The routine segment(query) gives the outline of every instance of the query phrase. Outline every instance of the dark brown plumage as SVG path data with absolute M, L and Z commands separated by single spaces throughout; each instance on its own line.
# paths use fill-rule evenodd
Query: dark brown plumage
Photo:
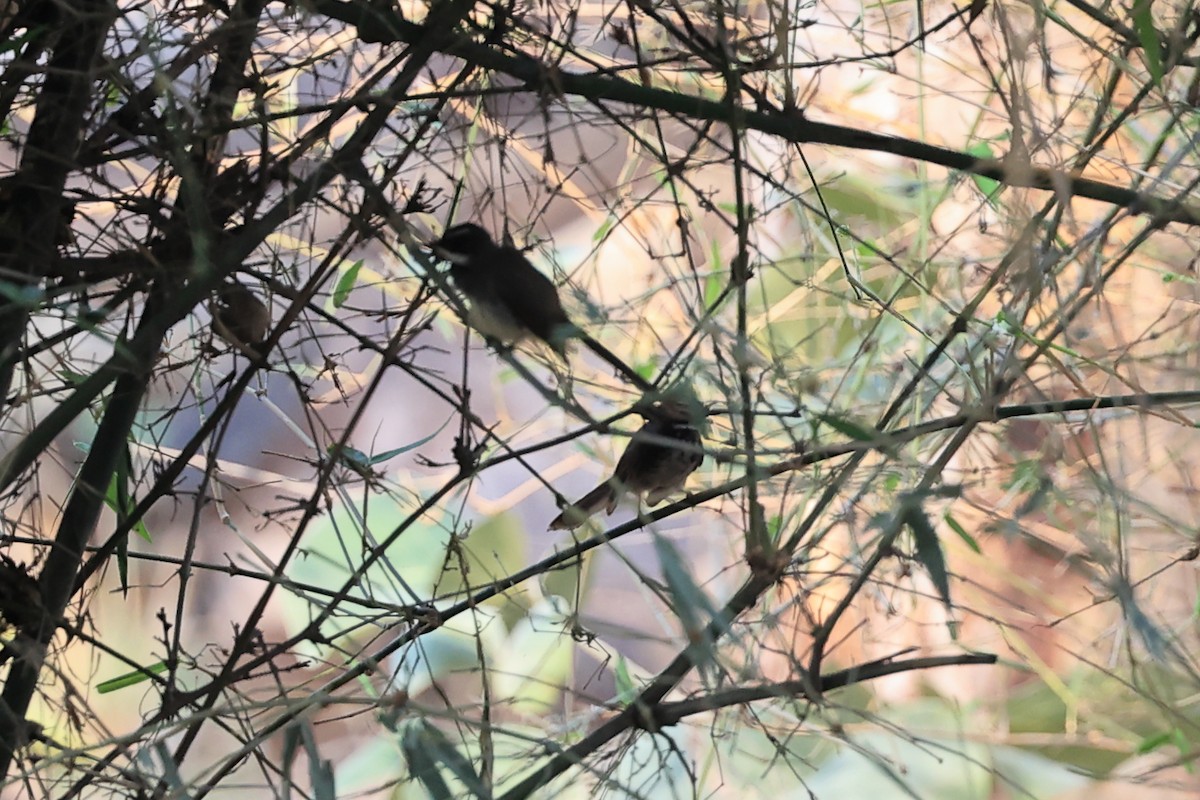
M 428 246 L 436 255 L 450 263 L 450 274 L 456 286 L 466 297 L 469 307 L 468 322 L 476 330 L 507 345 L 515 344 L 530 334 L 545 342 L 561 356 L 565 356 L 565 341 L 578 330 L 567 318 L 554 284 L 533 266 L 520 251 L 510 246 L 496 244 L 484 229 L 472 223 L 464 223 L 448 228 L 441 238 Z
M 221 287 L 211 308 L 214 332 L 227 343 L 251 356 L 259 355 L 260 346 L 265 342 L 272 322 L 269 308 L 253 293 L 239 282 L 231 281 Z
M 549 524 L 550 530 L 575 528 L 603 508 L 611 516 L 623 492 L 630 492 L 640 497 L 644 495 L 648 505 L 653 506 L 684 485 L 688 476 L 698 468 L 702 462 L 701 437 L 694 415 L 694 404 L 676 400 L 664 400 L 644 411 L 647 422 L 634 435 L 618 462 L 613 476 L 566 509 Z

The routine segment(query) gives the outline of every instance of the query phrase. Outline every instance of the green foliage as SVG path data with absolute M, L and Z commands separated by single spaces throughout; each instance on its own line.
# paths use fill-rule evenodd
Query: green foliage
M 339 278 L 331 296 L 332 307 L 336 309 L 344 306 L 357 282 L 359 273 L 364 263 L 364 259 L 359 259 L 344 270 Z
M 148 681 L 151 675 L 165 673 L 169 667 L 164 663 L 160 661 L 107 680 L 99 682 L 96 686 L 96 691 L 102 694 L 113 692 Z

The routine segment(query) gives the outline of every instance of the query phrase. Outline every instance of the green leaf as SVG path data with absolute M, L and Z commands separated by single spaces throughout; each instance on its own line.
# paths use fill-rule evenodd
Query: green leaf
M 119 523 L 124 524 L 136 505 L 128 492 L 128 486 L 131 479 L 132 463 L 132 458 L 127 448 L 123 458 L 119 459 L 118 466 L 106 496 L 106 502 L 117 515 Z M 153 542 L 153 538 L 149 532 L 143 521 L 139 520 L 133 527 L 133 531 L 146 542 Z
M 971 174 L 972 180 L 991 206 L 996 206 L 996 196 L 1002 187 L 1000 182 L 987 177 Z M 967 147 L 967 153 L 979 159 L 995 159 L 995 154 L 988 142 L 977 142 Z
M 823 413 L 816 415 L 818 419 L 844 435 L 856 441 L 871 442 L 876 442 L 884 438 L 884 434 L 872 428 L 861 425 L 846 418 Z
M 402 739 L 401 746 L 412 776 L 418 780 L 435 800 L 450 800 L 454 795 L 439 768 L 439 762 L 447 767 L 475 797 L 485 798 L 492 796 L 476 774 L 466 757 L 447 739 L 443 733 L 423 720 L 417 720 L 407 728 Z
M 1175 740 L 1174 731 L 1167 731 L 1154 734 L 1145 738 L 1138 743 L 1135 749 L 1135 754 L 1142 755 L 1153 751 L 1164 745 L 1173 744 Z
M 370 464 L 370 458 L 362 451 L 348 445 L 343 445 L 339 452 L 339 458 L 343 464 L 356 471 L 362 472 L 366 471 Z M 327 446 L 327 454 L 330 454 L 338 447 L 334 444 Z
M 982 553 L 981 547 L 978 543 L 952 515 L 948 511 L 943 515 L 943 519 L 946 523 L 964 542 L 970 549 L 977 553 Z
M 42 305 L 45 299 L 45 293 L 40 287 L 20 282 L 0 281 L 0 298 L 6 299 L 27 311 L 35 311 Z
M 427 746 L 431 748 L 433 753 L 450 771 L 459 781 L 471 791 L 473 796 L 482 798 L 489 797 L 490 793 L 479 778 L 469 760 L 449 740 L 441 731 L 429 725 L 426 729 L 426 738 Z
M 721 273 L 717 272 L 713 272 L 706 277 L 704 287 L 704 302 L 706 307 L 712 307 L 720 296 L 725 287 L 725 282 Z
M 332 299 L 332 305 L 336 308 L 342 307 L 348 298 L 357 281 L 358 275 L 364 263 L 364 259 L 360 259 L 353 264 L 343 272 L 338 281 L 333 292 Z
M 912 532 L 916 548 L 916 558 L 926 569 L 941 599 L 948 610 L 952 607 L 948 574 L 944 557 L 939 538 L 927 515 L 916 499 L 908 498 L 904 500 L 904 521 Z
M 309 768 L 309 778 L 312 794 L 318 800 L 337 800 L 337 793 L 331 759 L 322 758 L 310 723 L 305 721 L 302 728 L 303 742 Z
M 617 695 L 614 702 L 621 707 L 626 706 L 638 696 L 639 690 L 629 673 L 627 661 L 623 655 L 619 654 L 614 674 Z
M 153 748 L 158 761 L 162 768 L 163 774 L 160 780 L 170 787 L 170 796 L 184 796 L 188 793 L 176 762 L 175 755 L 168 746 L 166 741 L 160 739 L 155 742 Z
M 670 541 L 660 536 L 655 536 L 655 545 L 671 601 L 671 607 L 678 617 L 689 641 L 692 663 L 702 670 L 709 668 L 715 662 L 716 644 L 709 632 L 708 623 L 721 615 L 719 608 L 702 588 L 696 584 L 686 567 L 686 561 Z
M 605 238 L 616 225 L 616 220 L 610 216 L 605 219 L 597 228 L 592 238 L 592 242 L 598 242 Z
M 119 525 L 124 525 L 135 505 L 128 492 L 128 485 L 131 478 L 132 460 L 127 445 L 125 451 L 118 458 L 116 467 L 105 495 L 104 502 L 116 514 Z M 124 593 L 128 588 L 128 542 L 126 537 L 117 543 L 116 554 L 121 589 Z M 132 529 L 145 541 L 150 542 L 152 538 L 143 522 L 139 520 Z
M 855 241 L 853 245 L 853 252 L 862 258 L 874 260 L 880 252 L 886 248 L 886 244 L 882 244 L 869 237 L 863 237 L 860 241 Z
M 435 800 L 451 800 L 452 794 L 448 785 L 438 769 L 437 763 L 424 748 L 415 736 L 411 742 L 407 736 L 403 743 L 402 748 L 412 777 L 422 784 L 430 796 Z
M 99 694 L 107 694 L 131 686 L 142 683 L 150 679 L 151 675 L 164 673 L 168 670 L 165 662 L 160 661 L 154 664 L 126 673 L 114 678 L 101 682 L 96 688 Z
M 284 730 L 283 739 L 283 748 L 281 754 L 281 760 L 284 767 L 283 773 L 285 778 L 290 780 L 291 769 L 298 751 L 301 737 L 299 724 L 291 724 Z
M 1015 464 L 1007 477 L 1001 484 L 1004 489 L 1024 491 L 1035 488 L 1040 483 L 1044 473 L 1044 469 L 1040 463 L 1031 459 L 1019 461 Z
M 123 98 L 120 90 L 116 84 L 107 81 L 106 86 L 104 103 L 106 108 L 114 108 L 121 105 Z
M 1183 730 L 1177 727 L 1169 730 L 1149 735 L 1137 744 L 1134 752 L 1139 755 L 1144 755 L 1165 746 L 1171 746 L 1181 753 L 1193 752 L 1192 742 Z M 1188 773 L 1192 773 L 1193 769 L 1188 769 Z
M 635 367 L 635 372 L 641 377 L 649 381 L 654 378 L 657 372 L 659 360 L 657 356 L 651 356 L 651 357 L 639 363 Z
M 1112 591 L 1119 602 L 1125 619 L 1141 640 L 1147 651 L 1156 661 L 1165 662 L 1169 650 L 1173 650 L 1168 638 L 1143 610 L 1137 601 L 1130 583 L 1122 578 L 1112 581 Z
M 1023 339 L 1040 347 L 1045 347 L 1053 351 L 1062 353 L 1070 357 L 1088 361 L 1080 352 L 1060 344 L 1044 339 L 1033 336 L 1023 329 L 1009 322 L 1002 313 L 997 315 L 996 321 L 1008 323 L 1008 331 L 1014 336 Z
M 1153 17 L 1151 12 L 1152 0 L 1134 0 L 1131 12 L 1132 20 L 1140 42 L 1144 50 L 1147 67 L 1154 85 L 1160 86 L 1164 75 L 1159 33 L 1154 24 Z
M 304 750 L 308 765 L 309 781 L 313 796 L 322 800 L 337 800 L 336 788 L 331 760 L 321 758 L 310 721 L 300 721 L 285 728 L 282 756 L 284 767 L 283 774 L 289 788 L 292 782 L 292 768 L 300 748 Z
M 358 449 L 348 445 L 344 445 L 340 452 L 341 461 L 347 466 L 358 472 L 365 472 L 371 467 L 419 447 L 429 442 L 444 430 L 452 418 L 447 418 L 440 427 L 428 435 L 406 445 L 373 455 L 369 455 Z M 327 449 L 327 454 L 333 451 L 335 445 L 330 445 Z
M 711 243 L 709 258 L 711 271 L 705 279 L 704 288 L 704 306 L 711 308 L 725 289 L 728 275 L 728 265 L 722 260 L 719 240 L 714 237 Z
M 452 418 L 448 418 L 440 427 L 428 435 L 402 447 L 389 450 L 379 454 L 373 455 L 367 460 L 370 465 L 375 465 L 388 460 L 398 455 L 408 452 L 429 442 L 445 429 Z
M 69 385 L 73 387 L 77 387 L 83 384 L 86 379 L 90 377 L 90 373 L 81 373 L 68 368 L 65 368 L 58 371 L 59 376 Z
M 773 541 L 779 541 L 783 525 L 783 517 L 779 514 L 772 514 L 766 521 L 767 531 L 769 538 Z
M 129 583 L 128 566 L 129 562 L 128 555 L 128 537 L 126 536 L 116 543 L 115 554 L 117 561 L 120 586 L 123 594 L 127 594 Z

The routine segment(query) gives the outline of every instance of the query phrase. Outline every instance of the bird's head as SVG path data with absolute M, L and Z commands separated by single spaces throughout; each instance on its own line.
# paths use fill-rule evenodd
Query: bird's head
M 490 235 L 481 227 L 472 223 L 461 223 L 453 226 L 445 230 L 441 238 L 431 243 L 429 247 L 437 256 L 455 265 L 465 265 L 472 259 L 488 253 L 497 248 Z
M 644 397 L 636 404 L 635 409 L 643 418 L 669 424 L 688 424 L 704 432 L 707 428 L 707 407 L 699 399 L 690 385 L 680 383 Z

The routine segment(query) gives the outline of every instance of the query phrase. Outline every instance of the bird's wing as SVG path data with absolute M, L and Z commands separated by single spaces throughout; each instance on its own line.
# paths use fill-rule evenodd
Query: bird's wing
M 644 432 L 649 425 L 644 425 L 631 439 L 618 461 L 612 480 L 625 490 L 638 494 L 647 490 L 645 478 L 647 467 L 652 467 L 658 456 L 653 445 L 645 441 Z
M 699 445 L 699 437 L 690 426 L 651 420 L 636 433 L 618 463 L 614 476 L 632 492 L 645 493 L 647 505 L 653 506 L 684 485 L 688 477 L 701 463 L 703 455 L 688 448 Z M 664 437 L 670 441 L 661 441 Z
M 528 277 L 524 280 L 506 280 L 497 275 L 496 290 L 500 299 L 522 325 L 561 353 L 564 348 L 564 341 L 573 328 L 564 311 L 556 288 L 552 281 L 522 258 L 520 268 Z

